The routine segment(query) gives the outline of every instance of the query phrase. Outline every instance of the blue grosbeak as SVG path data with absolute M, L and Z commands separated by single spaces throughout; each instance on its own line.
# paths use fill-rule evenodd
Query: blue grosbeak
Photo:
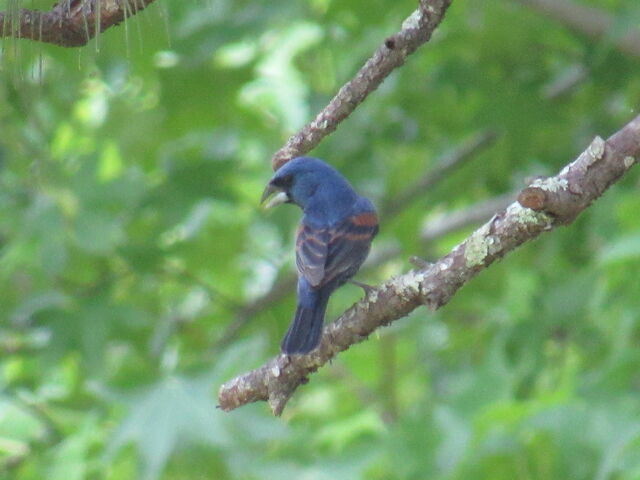
M 298 273 L 297 295 L 298 301 L 294 318 L 281 344 L 282 352 L 288 354 L 308 353 L 317 347 L 320 340 L 327 303 L 333 291 L 348 281 L 358 270 L 368 255 L 372 240 L 378 231 L 378 218 L 374 207 L 369 200 L 358 195 L 349 183 L 337 170 L 317 158 L 299 157 L 288 162 L 275 173 L 263 193 L 262 202 L 271 197 L 265 208 L 284 203 L 294 203 L 303 210 L 303 216 L 297 231 L 296 246 L 296 262 Z

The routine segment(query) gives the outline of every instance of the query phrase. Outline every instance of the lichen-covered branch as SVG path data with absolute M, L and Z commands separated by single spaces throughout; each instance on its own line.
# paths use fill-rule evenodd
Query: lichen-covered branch
M 338 124 L 350 115 L 361 102 L 381 84 L 384 79 L 396 68 L 404 64 L 406 57 L 431 38 L 433 32 L 442 20 L 452 0 L 420 0 L 419 8 L 405 20 L 400 31 L 388 37 L 359 71 L 353 79 L 346 83 L 324 109 L 317 115 L 315 119 L 290 138 L 284 146 L 273 155 L 272 166 L 275 171 L 292 158 L 303 155 L 313 149 L 326 136 L 335 130 Z
M 96 34 L 120 23 L 125 19 L 134 15 L 143 10 L 156 0 L 61 0 L 48 11 L 43 11 L 21 8 L 0 12 L 0 37 L 24 38 L 66 47 L 76 47 L 86 45 Z
M 519 202 L 514 202 L 478 229 L 448 254 L 436 262 L 391 279 L 368 293 L 366 297 L 351 307 L 334 322 L 326 325 L 319 348 L 307 355 L 279 355 L 261 367 L 238 377 L 222 385 L 219 392 L 219 406 L 227 412 L 249 402 L 267 401 L 275 415 L 279 415 L 297 387 L 307 381 L 308 376 L 342 351 L 365 339 L 376 329 L 403 317 L 422 304 L 434 310 L 446 304 L 464 284 L 495 261 L 520 245 L 557 226 L 570 223 L 610 186 L 624 175 L 640 158 L 640 115 L 605 141 L 597 136 L 590 146 L 574 161 L 565 167 L 558 175 L 534 182 L 521 193 Z

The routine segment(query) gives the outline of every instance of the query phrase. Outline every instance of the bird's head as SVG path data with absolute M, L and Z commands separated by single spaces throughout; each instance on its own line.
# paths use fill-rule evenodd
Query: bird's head
M 294 203 L 304 209 L 307 203 L 317 190 L 324 185 L 334 184 L 341 185 L 346 182 L 340 174 L 332 167 L 318 159 L 307 157 L 299 157 L 289 161 L 277 171 L 266 186 L 261 199 L 261 203 L 265 203 L 265 208 L 270 208 L 283 203 Z

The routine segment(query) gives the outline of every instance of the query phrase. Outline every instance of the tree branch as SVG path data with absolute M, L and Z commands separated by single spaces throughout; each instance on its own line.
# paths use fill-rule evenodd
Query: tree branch
M 376 329 L 405 316 L 422 304 L 434 310 L 446 304 L 464 284 L 495 261 L 520 245 L 557 226 L 569 223 L 633 166 L 640 157 L 640 115 L 605 141 L 597 136 L 587 149 L 556 176 L 536 181 L 522 192 L 536 192 L 538 200 L 531 203 L 521 196 L 521 201 L 526 205 L 532 204 L 534 210 L 515 202 L 482 226 L 447 255 L 428 267 L 413 270 L 387 281 L 350 308 L 334 322 L 325 326 L 320 347 L 307 355 L 279 355 L 257 369 L 235 378 L 221 386 L 218 396 L 220 408 L 229 411 L 247 403 L 263 400 L 268 402 L 274 414 L 279 415 L 298 386 L 308 381 L 308 376 L 342 351 L 365 339 Z
M 24 38 L 66 47 L 74 47 L 86 45 L 96 34 L 120 23 L 125 19 L 139 13 L 155 0 L 61 0 L 48 11 L 40 11 L 21 8 L 0 13 L 0 37 Z
M 360 70 L 353 79 L 344 85 L 324 109 L 317 115 L 315 119 L 290 138 L 284 146 L 273 155 L 272 166 L 275 171 L 292 158 L 305 154 L 317 146 L 322 139 L 336 129 L 337 125 L 351 114 L 360 103 L 381 84 L 384 79 L 396 68 L 404 64 L 406 57 L 431 38 L 432 33 L 442 20 L 452 0 L 420 0 L 419 8 L 403 22 L 402 29 L 397 33 L 387 38 Z

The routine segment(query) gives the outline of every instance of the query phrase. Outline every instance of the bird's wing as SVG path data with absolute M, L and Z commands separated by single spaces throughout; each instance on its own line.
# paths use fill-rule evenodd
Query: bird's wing
M 378 231 L 378 218 L 372 211 L 353 215 L 349 217 L 335 227 L 329 228 L 312 227 L 303 223 L 299 228 L 296 245 L 296 262 L 299 272 L 314 288 L 327 283 L 346 272 L 351 276 L 358 269 L 368 253 L 371 241 Z
M 328 247 L 331 237 L 329 228 L 321 228 L 309 226 L 303 222 L 299 227 L 296 239 L 296 263 L 299 274 L 307 280 L 311 286 L 316 287 L 321 284 L 325 274 L 325 267 L 328 251 Z

